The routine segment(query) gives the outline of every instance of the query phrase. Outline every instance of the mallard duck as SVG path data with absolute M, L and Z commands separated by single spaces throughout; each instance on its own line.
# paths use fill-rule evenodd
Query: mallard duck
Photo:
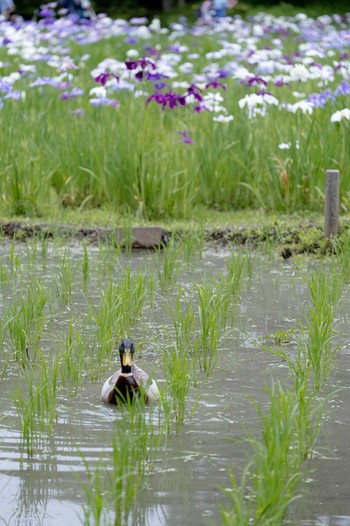
M 139 390 L 140 386 L 146 395 L 146 403 L 151 403 L 159 399 L 159 391 L 156 382 L 143 370 L 133 363 L 134 345 L 130 338 L 124 338 L 119 346 L 119 350 L 121 365 L 121 369 L 117 370 L 114 374 L 107 379 L 102 388 L 102 397 L 103 401 L 112 404 L 116 404 L 120 401 L 133 400 L 134 397 L 140 394 Z

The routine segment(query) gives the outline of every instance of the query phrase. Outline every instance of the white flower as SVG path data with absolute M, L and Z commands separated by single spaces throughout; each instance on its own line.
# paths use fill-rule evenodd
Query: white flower
M 183 73 L 191 73 L 193 70 L 193 64 L 190 62 L 186 62 L 182 64 L 181 64 L 178 69 Z
M 283 107 L 287 109 L 287 111 L 291 112 L 292 113 L 296 113 L 298 109 L 299 110 L 301 110 L 305 115 L 305 113 L 312 114 L 314 108 L 313 104 L 309 102 L 304 100 L 293 104 L 284 104 Z
M 58 70 L 61 74 L 62 73 L 66 72 L 72 69 L 78 69 L 78 65 L 77 67 L 74 62 L 70 57 L 67 57 L 62 60 L 62 61 L 58 66 Z
M 227 115 L 227 116 L 221 114 L 216 117 L 213 118 L 213 121 L 218 122 L 227 123 L 233 120 L 235 118 L 231 115 Z
M 345 108 L 336 112 L 331 115 L 331 122 L 339 122 L 344 119 L 349 120 L 350 120 L 350 110 L 349 108 Z
M 147 92 L 140 90 L 136 90 L 134 93 L 134 97 L 136 98 L 144 96 L 148 96 L 149 94 Z
M 158 18 L 154 18 L 148 28 L 157 33 L 159 32 L 161 28 L 161 24 L 159 19 Z
M 267 104 L 278 105 L 279 103 L 278 99 L 275 97 L 267 93 L 262 95 L 263 99 L 263 101 L 267 103 Z
M 304 65 L 300 64 L 296 64 L 291 70 L 290 74 L 291 74 L 292 79 L 296 81 L 300 81 L 304 82 L 308 80 L 310 76 L 309 73 L 307 69 Z
M 94 95 L 98 98 L 106 98 L 107 96 L 107 90 L 102 86 L 99 86 L 92 88 L 89 92 L 90 95 Z
M 279 149 L 284 150 L 289 150 L 292 146 L 293 145 L 289 142 L 287 143 L 281 143 L 278 145 Z M 300 145 L 299 140 L 296 140 L 295 143 L 295 148 L 298 149 L 300 148 Z
M 189 82 L 185 81 L 174 81 L 172 84 L 172 86 L 174 89 L 179 88 L 188 89 L 190 86 Z
M 135 58 L 139 56 L 139 54 L 138 50 L 134 49 L 129 49 L 126 54 L 128 58 Z

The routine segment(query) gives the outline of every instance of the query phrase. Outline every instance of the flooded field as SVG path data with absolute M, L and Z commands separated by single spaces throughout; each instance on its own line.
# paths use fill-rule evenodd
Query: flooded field
M 118 525 L 112 503 L 102 498 L 100 516 L 87 513 L 91 496 L 87 488 L 95 470 L 112 472 L 113 436 L 123 421 L 118 407 L 104 405 L 101 400 L 101 388 L 105 379 L 120 366 L 118 352 L 113 352 L 126 330 L 136 343 L 135 362 L 157 380 L 161 389 L 166 389 L 167 381 L 162 353 L 179 338 L 174 321 L 180 302 L 182 313 L 192 300 L 196 317 L 198 304 L 192 285 L 219 279 L 232 255 L 230 250 L 206 249 L 193 261 L 183 253 L 176 253 L 178 263 L 167 282 L 164 255 L 139 251 L 128 255 L 105 246 L 63 245 L 30 241 L 26 244 L 1 244 L 0 267 L 2 337 L 0 400 L 0 524 L 22 526 L 76 526 L 82 524 Z M 183 421 L 171 426 L 167 437 L 160 440 L 150 467 L 145 469 L 125 524 L 145 526 L 222 524 L 221 507 L 228 505 L 223 489 L 230 486 L 229 472 L 233 472 L 238 479 L 252 454 L 248 437 L 259 436 L 261 423 L 254 401 L 264 410 L 268 401 L 266 389 L 274 381 L 288 382 L 289 372 L 286 362 L 262 348 L 260 344 L 281 347 L 295 354 L 298 332 L 309 296 L 305 278 L 318 263 L 282 261 L 269 255 L 247 254 L 249 271 L 245 273 L 232 312 L 233 323 L 219 332 L 214 366 L 189 368 L 190 381 Z M 327 399 L 313 458 L 305 463 L 308 470 L 298 492 L 304 496 L 289 507 L 284 524 L 339 526 L 350 525 L 348 474 L 350 470 L 350 399 L 349 286 L 345 285 L 335 313 L 339 349 L 335 365 L 320 396 Z M 55 386 L 52 422 L 47 408 L 43 421 L 37 421 L 31 435 L 25 435 L 25 401 L 37 393 L 26 371 L 38 367 L 59 373 L 45 376 L 45 389 Z M 103 325 L 116 311 L 103 310 L 109 289 L 126 277 L 132 282 L 124 301 L 132 298 L 128 311 L 133 309 L 139 295 L 144 297 L 143 307 L 131 317 L 121 317 L 125 326 Z M 41 302 L 43 308 L 26 321 L 22 328 L 13 326 L 31 302 Z M 156 428 L 163 415 L 156 405 L 144 409 L 148 424 Z M 141 286 L 140 272 L 147 276 L 147 287 Z M 79 363 L 79 350 L 86 352 L 83 363 Z M 50 369 L 53 359 L 58 356 L 57 368 Z M 104 354 L 99 351 L 104 344 L 111 350 Z M 112 336 L 102 339 L 109 330 Z M 64 369 L 69 377 L 65 384 Z

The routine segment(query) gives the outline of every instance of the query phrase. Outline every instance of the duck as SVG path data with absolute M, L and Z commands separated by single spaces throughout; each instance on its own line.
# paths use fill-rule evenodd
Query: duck
M 133 363 L 133 358 L 135 350 L 134 344 L 131 338 L 124 338 L 119 345 L 119 351 L 121 367 L 105 381 L 101 391 L 102 399 L 105 403 L 117 405 L 121 402 L 131 401 L 135 398 L 140 396 L 140 390 L 145 394 L 145 401 L 149 404 L 155 402 L 159 399 L 159 390 L 156 382 L 143 370 Z

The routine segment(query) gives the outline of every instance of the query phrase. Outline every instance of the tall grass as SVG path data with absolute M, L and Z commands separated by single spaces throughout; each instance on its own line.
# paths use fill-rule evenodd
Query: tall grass
M 300 110 L 288 112 L 283 105 L 295 103 L 293 92 L 303 93 L 303 100 L 320 91 L 319 80 L 311 73 L 300 86 L 298 79 L 290 80 L 290 86 L 276 86 L 276 74 L 262 74 L 268 81 L 267 91 L 277 98 L 278 106 L 268 105 L 266 112 L 250 119 L 247 108 L 240 108 L 239 101 L 247 95 L 258 93 L 261 86 L 248 85 L 243 79 L 230 75 L 221 80 L 226 89 L 205 88 L 202 93 L 222 94 L 222 104 L 234 120 L 228 123 L 213 122 L 214 113 L 207 111 L 194 112 L 192 104 L 174 108 L 164 108 L 153 100 L 146 104 L 145 98 L 154 92 L 153 83 L 145 76 L 135 82 L 132 71 L 129 79 L 138 89 L 117 91 L 120 109 L 109 106 L 94 108 L 89 102 L 89 90 L 97 85 L 90 73 L 109 54 L 113 58 L 116 47 L 125 58 L 128 46 L 125 40 L 126 33 L 121 30 L 119 35 L 106 34 L 106 38 L 89 46 L 90 58 L 79 67 L 71 71 L 73 86 L 85 88 L 85 94 L 78 99 L 60 100 L 52 86 L 29 87 L 30 80 L 23 74 L 21 84 L 26 96 L 20 101 L 6 100 L 2 112 L 9 133 L 0 140 L 3 161 L 0 177 L 1 207 L 10 215 L 36 216 L 66 207 L 81 210 L 91 207 L 104 207 L 121 211 L 122 215 L 133 215 L 140 221 L 170 217 L 191 218 L 200 209 L 236 210 L 250 207 L 276 211 L 321 210 L 323 206 L 324 170 L 330 167 L 339 168 L 342 174 L 342 195 L 346 196 L 350 188 L 348 175 L 350 155 L 346 140 L 347 122 L 332 123 L 329 118 L 335 111 L 347 106 L 346 96 L 337 96 L 314 108 L 311 115 Z M 215 72 L 224 71 L 230 63 L 226 52 L 221 53 L 223 40 L 241 49 L 245 36 L 239 23 L 234 30 L 203 28 L 200 35 L 184 27 L 181 39 L 189 53 L 204 50 L 194 63 L 194 70 L 208 80 L 208 69 L 213 68 L 211 52 L 216 52 Z M 245 20 L 245 31 L 253 34 L 258 53 L 269 47 L 285 56 L 299 56 L 302 37 L 295 20 L 289 27 L 290 34 L 281 33 L 254 35 L 254 27 L 266 24 L 261 15 L 258 20 Z M 149 34 L 149 49 L 159 46 L 160 54 L 172 44 L 171 34 Z M 246 70 L 248 77 L 256 75 L 257 64 L 243 52 L 236 55 L 237 67 Z M 343 79 L 341 67 L 322 79 L 323 87 L 333 93 Z M 318 58 L 319 64 L 331 68 L 341 51 L 334 47 L 335 59 L 326 53 Z M 192 74 L 182 71 L 174 64 L 178 80 L 191 84 L 197 80 Z M 52 68 L 43 61 L 37 63 L 38 77 L 49 76 Z M 74 56 L 79 56 L 79 48 L 73 38 L 63 41 Z M 16 67 L 15 57 L 6 55 L 5 45 L 3 62 L 9 59 L 11 69 Z M 192 142 L 183 142 L 179 133 L 188 129 Z M 141 57 L 145 51 L 141 41 L 132 44 Z M 86 112 L 78 117 L 70 113 L 79 107 Z M 71 146 L 70 155 L 66 154 L 67 140 Z M 135 91 L 141 91 L 147 94 L 135 97 Z M 290 146 L 286 149 L 279 148 L 281 142 Z M 310 21 L 311 27 L 317 27 L 317 21 Z M 280 27 L 282 21 L 276 20 L 275 27 Z M 315 39 L 320 35 L 315 28 Z M 182 95 L 186 90 L 176 89 Z M 318 41 L 312 43 L 317 48 Z

